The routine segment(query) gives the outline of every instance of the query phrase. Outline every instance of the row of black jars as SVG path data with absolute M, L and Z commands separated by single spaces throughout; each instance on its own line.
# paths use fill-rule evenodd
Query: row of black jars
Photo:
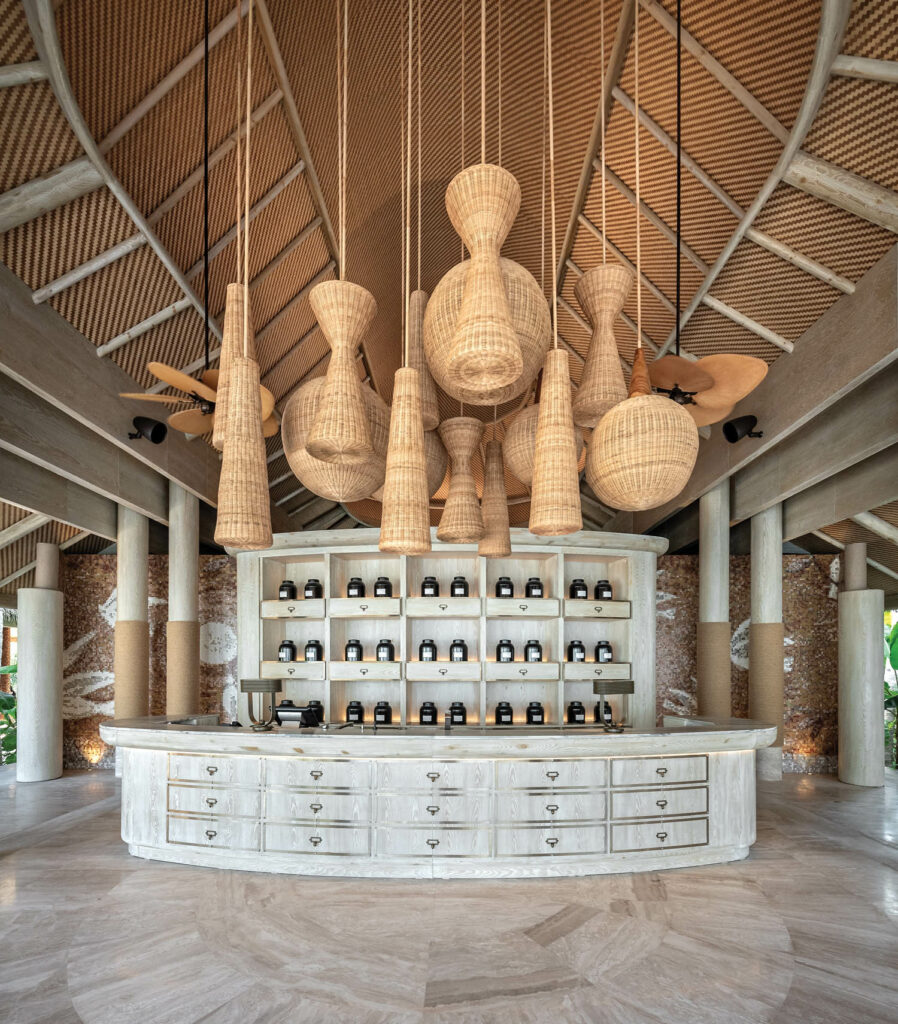
M 507 639 L 501 639 L 497 645 L 496 652 L 496 661 L 500 663 L 510 663 L 515 661 L 515 651 L 513 643 Z M 543 651 L 541 643 L 537 640 L 529 640 L 524 647 L 524 662 L 541 662 L 543 657 Z
M 496 725 L 513 725 L 513 710 L 509 701 L 499 701 L 495 709 L 494 720 Z M 541 701 L 530 701 L 526 709 L 526 724 L 545 724 L 545 711 Z
M 532 599 L 537 599 L 545 597 L 545 590 L 542 581 L 537 577 L 530 577 L 525 585 L 524 592 L 524 597 Z M 510 578 L 506 576 L 502 576 L 498 578 L 495 587 L 495 593 L 497 598 L 512 598 L 515 596 L 514 591 L 514 585 Z
M 569 588 L 569 597 L 572 599 L 588 599 L 588 588 L 585 582 L 582 578 L 577 578 L 571 581 Z M 613 600 L 613 595 L 612 586 L 608 580 L 600 580 L 595 584 L 594 591 L 594 600 Z
M 387 639 L 381 639 L 376 646 L 376 660 L 382 662 L 391 662 L 395 660 L 395 648 L 393 642 Z M 351 639 L 346 643 L 344 651 L 344 659 L 348 662 L 359 662 L 364 660 L 363 655 L 363 648 L 361 642 L 356 639 Z
M 346 723 L 364 723 L 364 707 L 360 700 L 350 700 L 346 708 L 345 719 Z M 392 724 L 392 707 L 388 701 L 383 700 L 376 703 L 373 718 L 375 724 Z
M 419 709 L 419 725 L 438 725 L 439 713 L 436 704 L 432 701 L 423 701 Z M 450 705 L 448 716 L 452 725 L 467 725 L 467 709 L 462 701 L 453 701 Z
M 367 596 L 366 585 L 362 578 L 358 577 L 351 577 L 347 585 L 346 597 L 351 598 L 363 598 Z M 375 580 L 373 596 L 389 598 L 393 596 L 393 585 L 389 578 L 384 576 L 380 576 Z
M 424 639 L 419 646 L 419 662 L 434 662 L 438 660 L 437 645 L 433 639 Z M 454 639 L 450 646 L 450 655 L 449 660 L 452 662 L 468 662 L 468 645 L 463 639 Z
M 278 653 L 278 661 L 283 663 L 292 662 L 297 660 L 297 646 L 293 641 L 285 640 L 279 644 Z M 311 640 L 306 643 L 304 649 L 304 660 L 307 662 L 318 662 L 323 660 L 323 647 L 319 640 Z
M 579 640 L 571 640 L 567 647 L 567 662 L 586 662 L 586 652 L 585 645 Z M 613 660 L 613 649 L 611 643 L 606 640 L 601 640 L 596 644 L 595 651 L 595 659 L 596 663 L 611 663 Z
M 323 597 L 323 588 L 321 582 L 316 578 L 309 578 L 306 583 L 303 590 L 303 595 L 304 599 L 319 599 Z M 279 600 L 297 600 L 297 588 L 295 583 L 291 580 L 283 580 L 279 586 L 278 596 Z
M 469 585 L 465 577 L 457 574 L 450 583 L 450 597 L 469 597 Z M 420 591 L 422 597 L 440 597 L 440 585 L 438 579 L 433 576 L 426 576 L 422 581 Z

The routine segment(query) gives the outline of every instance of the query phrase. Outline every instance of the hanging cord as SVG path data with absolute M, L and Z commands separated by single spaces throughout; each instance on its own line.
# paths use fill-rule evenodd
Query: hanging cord
M 545 234 L 546 212 L 546 123 L 547 101 L 547 47 L 544 21 L 543 48 L 542 113 L 540 124 L 541 124 L 541 238 L 540 245 L 541 267 L 540 285 L 544 296 L 546 290 L 545 267 Z
M 421 290 L 422 206 L 422 19 L 423 0 L 418 0 L 417 43 L 417 243 L 416 248 L 417 266 L 416 289 Z
M 343 43 L 342 66 L 342 105 L 341 150 L 342 161 L 340 183 L 341 198 L 340 203 L 340 263 L 341 279 L 346 280 L 346 225 L 347 191 L 348 141 L 348 27 L 348 0 L 343 0 Z
M 337 215 L 337 239 L 338 278 L 342 280 L 344 275 L 344 271 L 342 255 L 342 175 L 343 161 L 342 146 L 343 142 L 342 127 L 342 61 L 341 0 L 335 0 L 336 52 L 336 93 L 337 115 L 337 176 L 338 180 Z
M 502 166 L 502 1 L 498 0 L 498 164 Z
M 406 128 L 404 110 L 405 80 L 406 73 L 405 64 L 405 21 L 400 3 L 400 66 L 399 89 L 400 111 L 400 184 L 400 282 L 401 292 L 404 292 L 407 257 L 405 239 L 406 207 L 405 180 L 406 150 Z M 407 310 L 403 294 L 401 298 L 400 327 L 403 350 L 403 365 L 405 365 L 405 343 Z
M 681 0 L 677 0 L 677 30 L 676 41 L 677 49 L 676 72 L 676 282 L 675 286 L 676 298 L 675 347 L 676 356 L 680 356 L 681 272 L 681 143 L 682 74 L 681 25 Z
M 461 169 L 464 170 L 466 163 L 465 138 L 465 124 L 466 120 L 465 113 L 466 71 L 466 39 L 465 30 L 466 0 L 461 0 L 461 53 L 460 70 L 461 80 L 460 84 L 461 92 L 460 116 L 461 120 Z M 464 261 L 465 255 L 465 247 L 463 239 L 461 245 L 461 260 Z
M 481 76 L 481 164 L 486 164 L 486 0 L 481 0 Z
M 244 192 L 245 219 L 243 236 L 244 246 L 243 266 L 244 274 L 243 343 L 243 356 L 248 359 L 249 335 L 249 244 L 250 238 L 251 146 L 252 67 L 253 21 L 253 0 L 249 0 L 247 23 L 247 58 L 245 99 L 246 107 L 246 130 Z
M 204 1 L 204 55 L 203 78 L 203 267 L 204 289 L 204 368 L 208 371 L 210 364 L 209 280 L 209 35 L 210 27 L 209 0 Z
M 637 325 L 637 350 L 642 348 L 641 255 L 640 175 L 639 112 L 639 3 L 635 7 L 634 40 L 634 125 L 635 183 L 636 237 L 636 271 Z
M 606 171 L 605 164 L 606 160 L 605 137 L 606 132 L 605 111 L 605 0 L 601 0 L 600 9 L 600 46 L 601 50 L 600 69 L 600 100 L 601 122 L 600 128 L 601 138 L 601 157 L 602 179 L 601 183 L 602 225 L 602 252 L 603 264 L 607 263 L 606 222 Z
M 550 206 L 552 261 L 550 270 L 552 275 L 553 347 L 558 350 L 558 327 L 557 290 L 555 279 L 557 258 L 556 237 L 554 125 L 553 78 L 552 43 L 551 0 L 546 0 L 546 25 L 548 112 L 549 160 L 550 182 Z
M 243 123 L 243 106 L 242 95 L 243 75 L 242 70 L 239 66 L 239 56 L 242 49 L 242 23 L 241 0 L 237 0 L 236 44 L 238 59 L 238 70 L 236 87 L 237 109 L 236 156 L 236 223 L 235 228 L 236 278 L 235 283 L 240 284 L 242 280 L 241 265 L 242 250 L 241 235 L 242 209 L 242 161 L 241 144 Z
M 405 235 L 405 264 L 403 306 L 407 311 L 410 294 L 411 218 L 411 168 L 412 90 L 412 44 L 414 27 L 413 12 L 413 0 L 408 0 L 407 75 L 406 137 L 407 141 L 406 152 L 405 181 L 406 200 L 405 204 L 406 218 L 404 227 Z M 410 317 L 406 314 L 404 337 L 404 365 L 408 366 Z

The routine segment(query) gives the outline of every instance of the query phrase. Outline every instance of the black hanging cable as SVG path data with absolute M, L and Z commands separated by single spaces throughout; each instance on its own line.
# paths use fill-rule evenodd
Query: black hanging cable
M 203 206 L 203 221 L 204 315 L 205 330 L 204 347 L 204 366 L 207 371 L 210 365 L 209 279 L 209 57 L 210 5 L 209 0 L 205 0 L 204 7 L 204 74 L 203 81 L 204 121 Z
M 677 27 L 676 44 L 677 48 L 676 71 L 676 283 L 675 287 L 676 293 L 675 302 L 676 308 L 675 343 L 676 356 L 680 356 L 680 321 L 681 299 L 681 264 L 680 253 L 681 231 L 681 109 L 682 105 L 681 36 L 681 0 L 677 0 Z

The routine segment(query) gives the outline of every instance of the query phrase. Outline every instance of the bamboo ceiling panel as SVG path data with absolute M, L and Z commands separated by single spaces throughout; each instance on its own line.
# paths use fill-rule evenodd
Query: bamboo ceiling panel
M 871 510 L 873 514 L 889 523 L 893 526 L 898 527 L 898 500 L 886 504 Z M 898 491 L 898 485 L 896 485 L 896 491 Z
M 0 89 L 0 194 L 48 172 L 82 155 L 82 151 L 47 82 L 40 81 Z
M 898 573 L 898 547 L 861 526 L 851 520 L 847 519 L 835 524 L 824 527 L 823 531 L 844 544 L 853 543 L 867 543 L 867 552 L 869 557 L 881 563 L 894 571 Z M 887 589 L 893 592 L 898 589 L 898 581 L 891 579 Z
M 782 353 L 781 349 L 765 341 L 750 331 L 706 306 L 700 306 L 690 319 L 681 335 L 681 346 L 697 357 L 723 352 L 754 356 L 765 360 L 769 364 L 776 360 Z
M 875 59 L 896 60 L 896 46 L 895 41 L 898 37 L 898 5 L 880 0 L 854 0 L 843 43 L 843 52 Z
M 80 532 L 77 528 L 54 521 L 52 521 L 0 549 L 0 580 L 4 579 L 26 565 L 35 560 L 38 542 L 59 544 Z M 3 587 L 0 592 L 11 593 L 20 587 L 29 585 L 30 579 L 21 577 Z
M 37 54 L 33 44 L 21 0 L 0 0 L 0 65 L 7 65 L 30 62 L 37 59 Z
M 292 347 L 280 363 L 274 364 L 263 373 L 263 383 L 279 400 L 290 395 L 301 380 L 323 375 L 326 371 L 329 362 L 330 346 L 320 330 L 315 330 L 299 344 Z
M 267 323 L 281 308 L 282 296 L 295 289 L 297 282 L 308 282 L 329 262 L 330 257 L 321 232 L 317 231 L 310 234 L 302 243 L 291 250 L 263 280 L 253 286 L 252 293 L 253 314 L 258 323 Z M 305 224 L 291 224 L 291 233 L 294 237 L 300 233 Z M 300 204 L 294 202 L 287 211 L 292 219 Z M 265 354 L 272 362 L 274 358 L 267 345 Z M 304 208 L 295 218 L 297 222 L 303 219 Z
M 0 530 L 3 530 L 27 517 L 30 514 L 28 510 L 12 504 L 0 501 Z
M 110 357 L 145 389 L 159 382 L 146 368 L 149 361 L 156 361 L 178 366 L 183 358 L 191 361 L 200 357 L 204 349 L 204 322 L 192 306 L 113 352 Z M 214 348 L 218 343 L 214 335 L 210 333 L 210 348 Z M 169 388 L 165 392 L 181 396 L 181 391 Z

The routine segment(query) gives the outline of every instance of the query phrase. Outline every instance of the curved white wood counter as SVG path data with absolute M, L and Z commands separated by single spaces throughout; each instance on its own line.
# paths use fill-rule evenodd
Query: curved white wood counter
M 164 717 L 102 724 L 102 739 L 121 748 L 123 768 L 122 836 L 135 856 L 199 865 L 289 873 L 379 877 L 503 877 L 582 875 L 717 863 L 744 858 L 755 838 L 755 750 L 774 741 L 776 729 L 740 719 L 721 722 L 668 718 L 663 727 L 614 735 L 589 727 L 438 728 L 277 729 L 267 734 L 218 725 L 211 718 L 177 722 Z

